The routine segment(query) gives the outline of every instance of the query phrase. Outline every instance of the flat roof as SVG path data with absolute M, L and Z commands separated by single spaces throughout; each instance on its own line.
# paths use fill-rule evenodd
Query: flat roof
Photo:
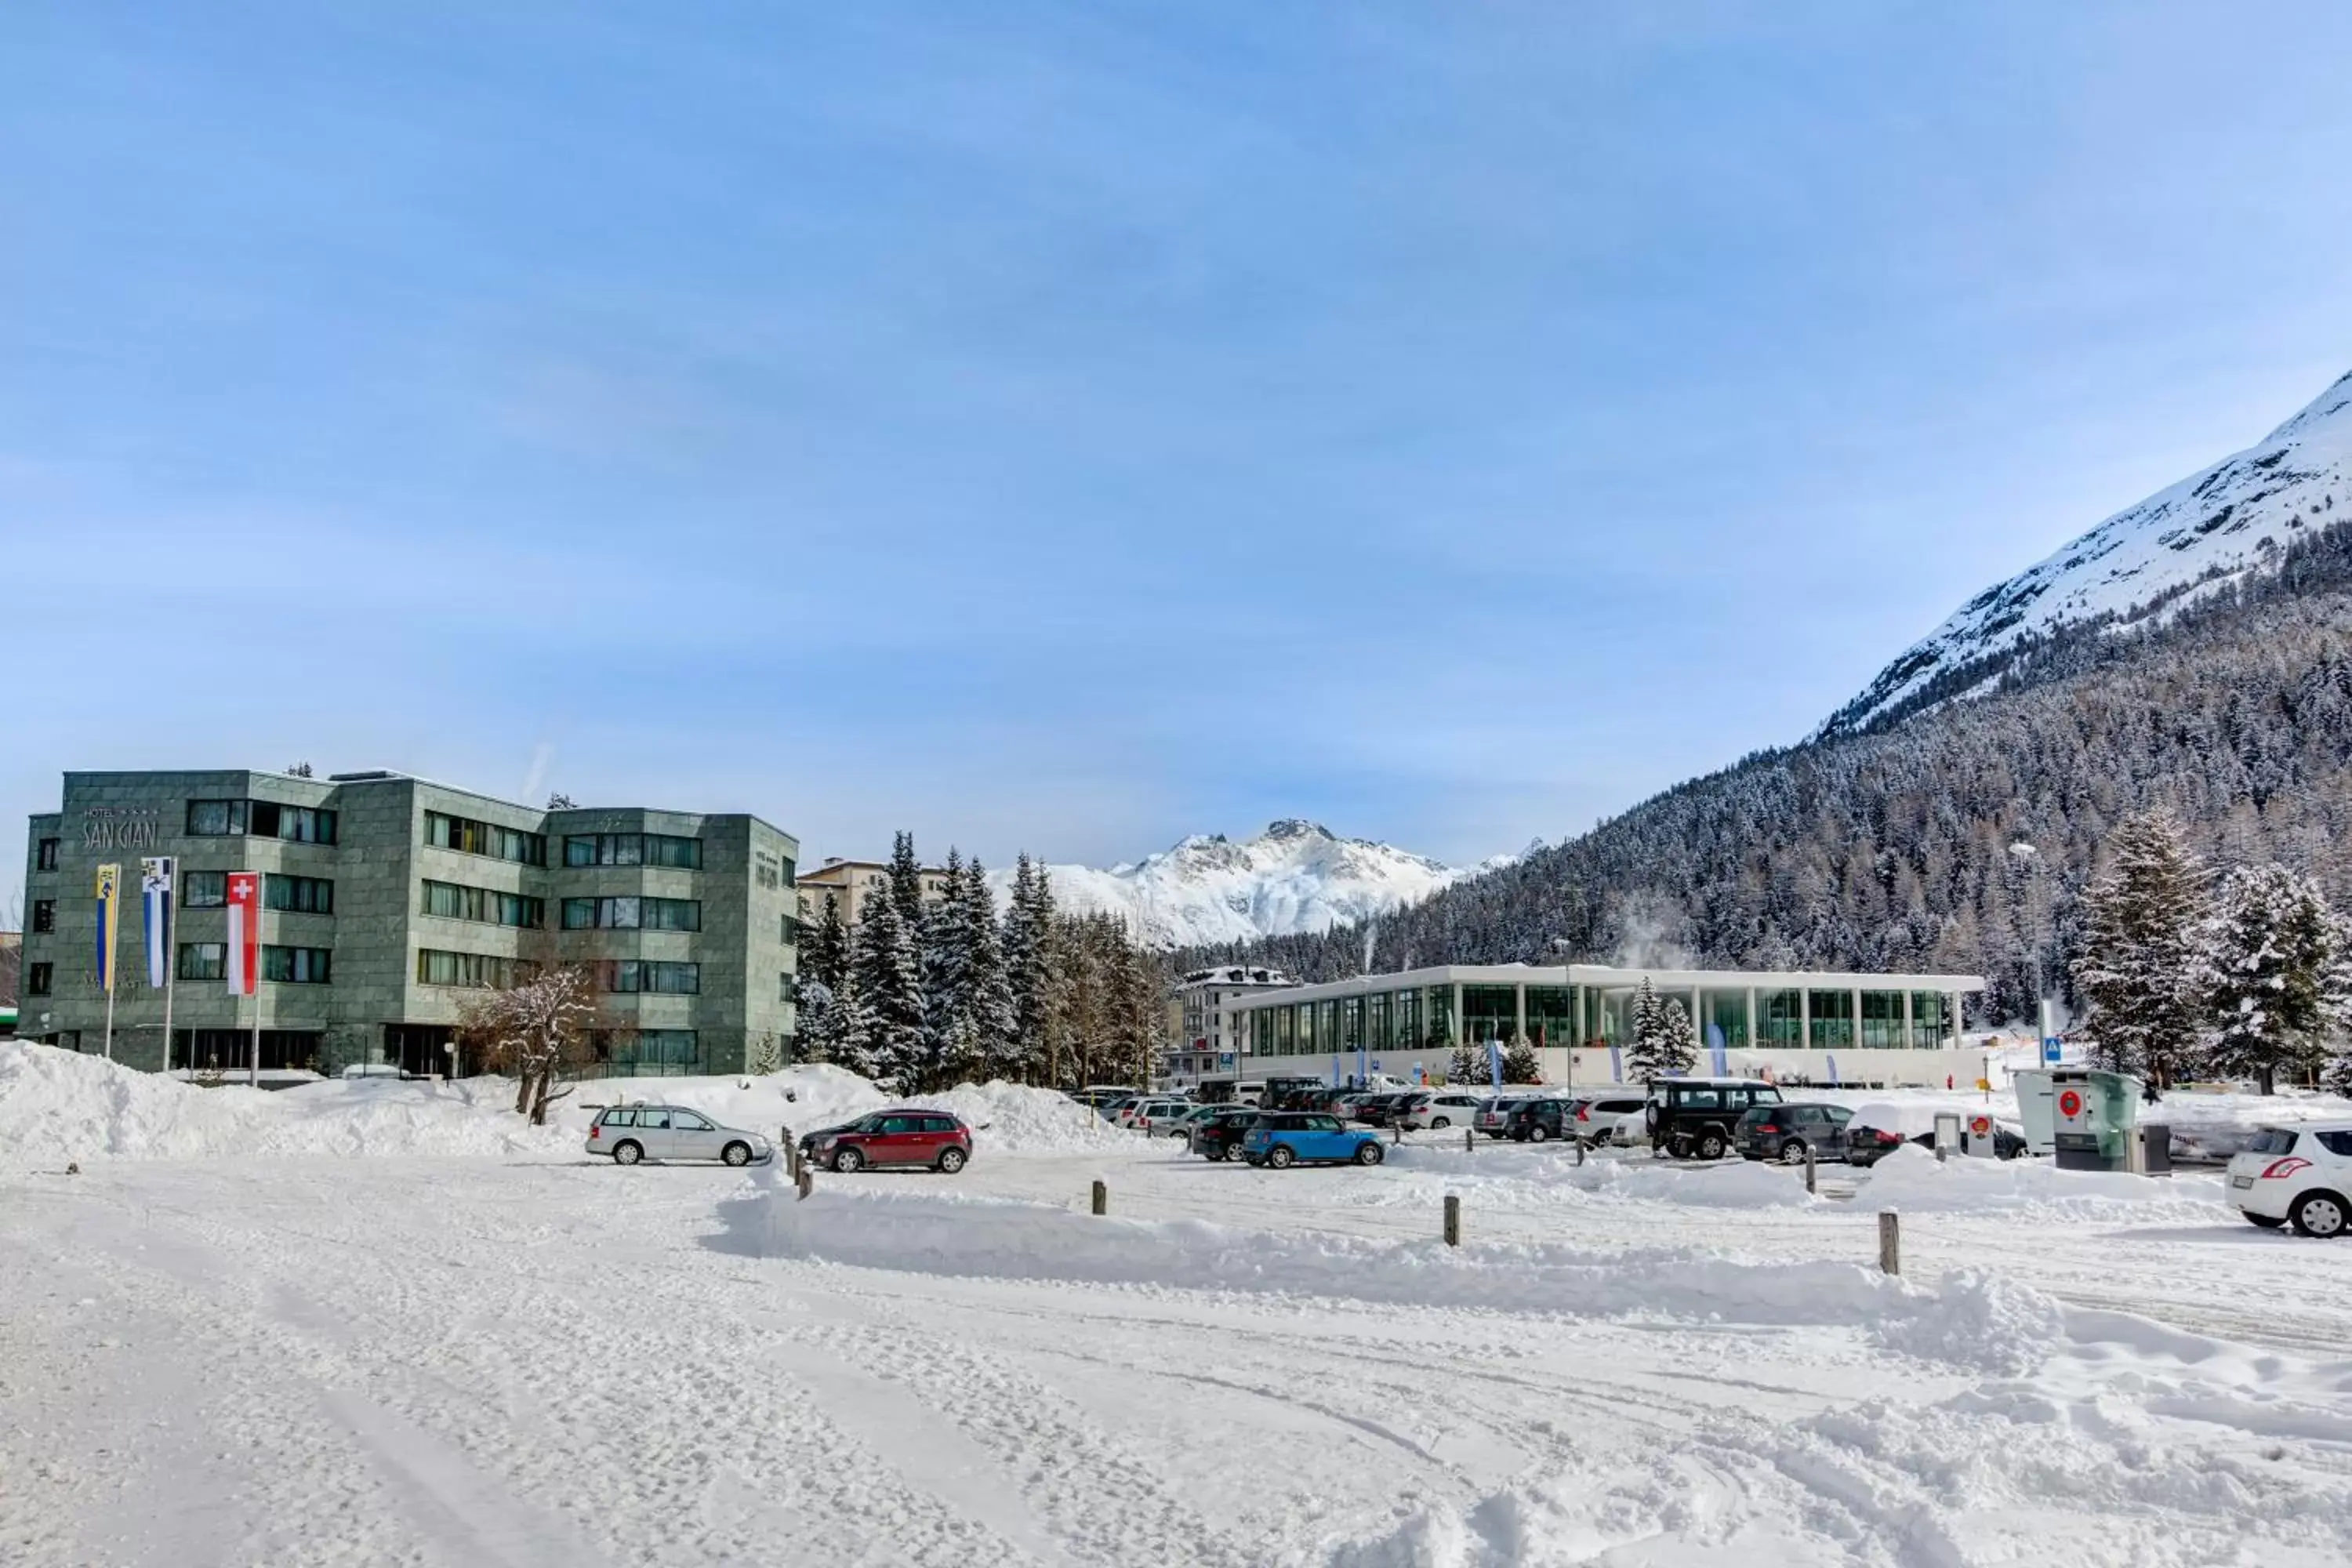
M 1672 994 L 1691 989 L 1771 989 L 1887 990 L 1974 993 L 1984 989 L 1984 978 L 1974 975 L 1833 972 L 1790 972 L 1637 969 L 1592 964 L 1538 965 L 1534 964 L 1444 965 L 1236 995 L 1224 1005 L 1231 1013 L 1378 991 L 1441 984 L 1576 984 L 1601 988 L 1634 987 L 1645 977 L 1662 993 Z

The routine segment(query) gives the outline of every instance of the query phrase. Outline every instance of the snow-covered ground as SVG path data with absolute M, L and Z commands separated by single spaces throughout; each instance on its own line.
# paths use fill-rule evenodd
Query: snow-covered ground
M 145 1103 L 149 1094 L 236 1096 L 0 1057 L 0 1561 L 35 1564 L 1209 1563 L 1385 1564 L 2340 1564 L 2352 1561 L 2352 1247 L 2254 1231 L 2226 1209 L 2215 1177 L 2091 1177 L 1904 1154 L 1805 1194 L 1795 1172 L 1575 1158 L 1553 1146 L 1408 1144 L 1383 1167 L 1259 1172 L 1071 1125 L 1024 1090 L 975 1090 L 1008 1133 L 962 1174 L 826 1175 L 805 1205 L 771 1171 L 614 1166 L 578 1154 L 576 1123 L 474 1152 L 397 1152 L 396 1105 L 433 1151 L 517 1133 L 498 1096 L 397 1085 L 293 1089 L 236 1114 L 311 1130 L 320 1152 L 177 1152 L 212 1113 Z M 753 1125 L 856 1109 L 870 1089 L 807 1071 L 775 1080 L 627 1085 Z M 1904 1279 L 1873 1268 L 1880 1206 L 1906 1214 Z M 1436 1239 L 1446 1194 L 1464 1199 L 1466 1245 Z M 20 1141 L 43 1119 L 82 1131 L 37 1154 Z M 150 1129 L 146 1148 L 93 1146 L 126 1125 Z M 1109 1184 L 1111 1218 L 1083 1212 L 1094 1180 Z

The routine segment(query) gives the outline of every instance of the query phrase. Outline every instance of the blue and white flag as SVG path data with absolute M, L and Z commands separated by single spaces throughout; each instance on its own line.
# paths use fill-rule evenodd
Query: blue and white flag
M 1833 1054 L 1826 1056 L 1827 1071 L 1831 1086 L 1835 1088 L 1840 1084 Z
M 1609 1051 L 1612 1069 L 1612 1082 L 1622 1084 L 1624 1080 L 1622 1068 L 1621 1046 L 1612 1042 L 1609 1047 Z
M 1493 1088 L 1498 1090 L 1504 1087 L 1504 1061 L 1503 1047 L 1498 1040 L 1488 1040 L 1487 1045 L 1491 1083 Z
M 172 946 L 173 892 L 176 862 L 173 857 L 142 858 L 142 877 L 143 927 L 149 985 L 161 990 L 167 984 Z
M 1729 1071 L 1726 1037 L 1721 1026 L 1711 1021 L 1706 1026 L 1706 1039 L 1711 1050 L 1714 1074 L 1718 1077 L 1729 1077 Z

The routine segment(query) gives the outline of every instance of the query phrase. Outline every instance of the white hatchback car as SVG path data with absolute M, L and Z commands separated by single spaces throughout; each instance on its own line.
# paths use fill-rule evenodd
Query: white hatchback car
M 1193 1113 L 1196 1108 L 1189 1100 L 1149 1100 L 1139 1106 L 1125 1125 L 1143 1131 L 1149 1136 L 1160 1136 L 1179 1132 L 1178 1123 Z
M 2267 1229 L 2291 1224 L 2299 1235 L 2317 1238 L 2341 1237 L 2352 1225 L 2352 1122 L 2320 1122 L 2290 1127 L 2265 1127 L 2228 1163 L 2229 1198 L 2252 1223 Z
M 675 1161 L 710 1160 L 734 1166 L 770 1162 L 775 1152 L 770 1140 L 757 1133 L 724 1127 L 689 1108 L 661 1105 L 611 1106 L 601 1111 L 590 1128 L 584 1146 L 588 1153 L 606 1155 L 621 1165 L 635 1164 L 644 1160 Z
M 1393 1119 L 1396 1126 L 1410 1131 L 1436 1130 L 1474 1125 L 1482 1100 L 1459 1089 L 1422 1091 L 1412 1096 Z

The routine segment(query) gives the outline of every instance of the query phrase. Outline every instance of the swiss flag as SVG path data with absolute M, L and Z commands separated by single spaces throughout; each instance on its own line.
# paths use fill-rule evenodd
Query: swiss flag
M 236 871 L 226 874 L 227 932 L 226 973 L 229 994 L 236 995 L 253 995 L 257 991 L 260 899 L 260 874 L 249 871 Z

